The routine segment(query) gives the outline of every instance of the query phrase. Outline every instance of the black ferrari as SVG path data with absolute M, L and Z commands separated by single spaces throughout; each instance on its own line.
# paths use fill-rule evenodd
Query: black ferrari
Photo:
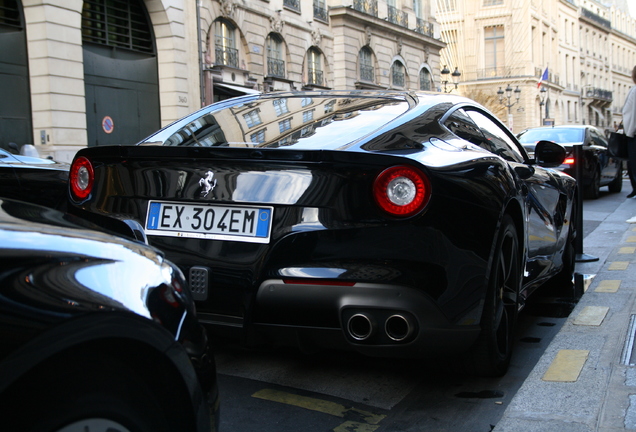
M 226 100 L 204 108 L 168 126 L 134 146 L 93 147 L 78 151 L 70 170 L 70 211 L 95 221 L 106 215 L 142 225 L 150 243 L 163 250 L 187 274 L 202 321 L 217 335 L 242 337 L 245 343 L 293 344 L 308 349 L 319 347 L 353 349 L 368 355 L 405 357 L 452 354 L 472 373 L 483 375 L 505 374 L 511 355 L 514 323 L 529 294 L 550 279 L 572 280 L 576 226 L 576 183 L 573 178 L 549 167 L 559 167 L 566 156 L 562 145 L 540 141 L 531 160 L 513 134 L 483 107 L 466 98 L 442 94 L 381 91 L 324 91 L 261 94 Z

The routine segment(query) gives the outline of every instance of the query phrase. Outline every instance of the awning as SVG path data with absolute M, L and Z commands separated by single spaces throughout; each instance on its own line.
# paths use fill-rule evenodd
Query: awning
M 223 83 L 214 83 L 214 88 L 219 87 L 222 89 L 229 90 L 229 91 L 237 93 L 236 95 L 243 95 L 260 94 L 261 92 L 257 90 L 252 89 L 240 86 L 231 85 Z

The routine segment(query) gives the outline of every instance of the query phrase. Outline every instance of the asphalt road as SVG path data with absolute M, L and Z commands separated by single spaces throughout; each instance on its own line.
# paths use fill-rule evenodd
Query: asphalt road
M 492 430 L 512 398 L 563 324 L 574 306 L 571 300 L 540 293 L 520 315 L 515 350 L 509 372 L 503 378 L 489 379 L 462 376 L 439 361 L 380 359 L 367 358 L 353 353 L 325 352 L 309 355 L 293 349 L 248 350 L 232 344 L 217 344 L 216 355 L 221 396 L 221 431 L 306 432 L 387 432 L 392 431 L 461 432 L 487 432 Z M 624 201 L 631 188 L 626 181 L 622 193 L 610 194 L 603 188 L 599 200 L 584 200 L 583 207 L 585 237 Z

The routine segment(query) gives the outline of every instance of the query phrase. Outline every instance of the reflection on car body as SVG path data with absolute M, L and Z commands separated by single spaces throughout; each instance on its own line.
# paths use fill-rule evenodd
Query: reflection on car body
M 90 229 L 92 225 L 75 217 L 47 208 L 2 198 L 0 204 L 0 404 L 3 431 L 36 432 L 72 430 L 165 431 L 211 431 L 217 428 L 218 395 L 214 359 L 209 348 L 206 332 L 197 320 L 193 301 L 182 272 L 155 248 Z
M 137 145 L 81 149 L 71 167 L 71 211 L 88 219 L 110 216 L 143 224 L 150 243 L 161 249 L 188 275 L 202 321 L 216 334 L 242 337 L 248 345 L 262 342 L 349 349 L 376 356 L 418 356 L 450 354 L 460 357 L 468 372 L 485 375 L 504 374 L 510 358 L 514 322 L 528 295 L 551 277 L 571 282 L 574 263 L 573 245 L 578 229 L 575 224 L 575 180 L 559 171 L 546 169 L 529 159 L 521 144 L 491 113 L 469 99 L 451 95 L 384 91 L 326 91 L 275 93 L 237 98 L 211 105 L 164 128 Z M 537 145 L 536 156 L 548 167 L 562 164 L 565 152 L 560 145 L 544 141 Z M 258 221 L 265 236 L 259 237 L 256 230 L 243 230 L 248 208 L 259 209 Z M 203 181 L 213 172 L 214 188 L 207 189 Z M 86 174 L 90 182 L 72 181 Z

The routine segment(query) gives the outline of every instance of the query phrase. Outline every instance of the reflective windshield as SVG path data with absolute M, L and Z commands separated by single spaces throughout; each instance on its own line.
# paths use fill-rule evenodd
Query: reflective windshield
M 535 143 L 541 140 L 549 140 L 560 144 L 567 143 L 580 143 L 584 141 L 584 128 L 547 128 L 545 129 L 530 129 L 520 134 L 518 138 L 522 144 L 526 144 Z
M 409 107 L 407 101 L 391 97 L 315 97 L 287 96 L 275 98 L 266 97 L 228 107 L 215 111 L 213 106 L 208 110 L 200 111 L 199 117 L 191 117 L 168 127 L 141 143 L 171 146 L 237 147 L 328 149 L 338 148 L 374 131 L 407 111 Z

